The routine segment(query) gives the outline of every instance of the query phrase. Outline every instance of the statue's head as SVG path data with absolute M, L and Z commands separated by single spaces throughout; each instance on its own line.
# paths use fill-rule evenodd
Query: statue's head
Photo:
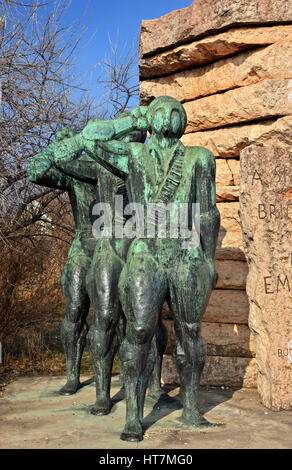
M 55 139 L 56 141 L 60 141 L 64 139 L 65 138 L 69 138 L 74 136 L 75 135 L 73 131 L 65 126 L 57 131 L 55 135 Z
M 147 119 L 149 126 L 149 132 L 163 136 L 172 138 L 175 137 L 179 139 L 184 133 L 187 122 L 187 118 L 186 113 L 181 103 L 172 97 L 166 96 L 160 96 L 152 101 L 148 108 L 147 115 Z
M 132 142 L 144 143 L 146 139 L 147 135 L 147 132 L 145 131 L 140 130 L 136 130 L 119 139 L 127 143 Z M 123 118 L 131 115 L 130 114 L 129 112 L 123 112 L 115 117 L 115 119 Z

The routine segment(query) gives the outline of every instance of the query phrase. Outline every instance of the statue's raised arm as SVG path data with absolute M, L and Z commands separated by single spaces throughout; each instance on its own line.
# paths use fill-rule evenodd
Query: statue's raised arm
M 56 189 L 67 190 L 70 185 L 71 179 L 56 167 L 54 161 L 56 152 L 58 152 L 60 148 L 64 152 L 64 146 L 61 141 L 65 138 L 65 142 L 75 138 L 74 134 L 69 128 L 63 128 L 56 133 L 55 141 L 49 145 L 39 153 L 32 157 L 29 162 L 27 170 L 28 180 L 39 185 L 49 187 Z M 71 146 L 71 151 L 70 158 L 74 157 L 75 158 L 79 156 L 82 152 L 76 146 Z
M 128 173 L 128 159 L 131 154 L 131 146 L 129 141 L 127 141 L 127 136 L 136 132 L 145 133 L 148 127 L 146 116 L 147 108 L 142 106 L 133 109 L 128 115 L 121 115 L 110 121 L 90 120 L 79 136 L 81 147 L 94 159 L 110 171 L 125 179 Z M 143 137 L 142 141 L 146 140 Z M 137 141 L 135 138 L 133 141 Z
M 128 159 L 131 153 L 131 142 L 143 144 L 146 138 L 146 130 L 147 126 L 146 119 L 143 114 L 147 108 L 142 107 L 136 108 L 130 113 L 123 113 L 111 121 L 106 121 L 99 119 L 90 120 L 81 133 L 77 136 L 77 140 L 69 139 L 54 152 L 54 160 L 55 166 L 65 174 L 83 181 L 94 178 L 96 174 L 96 163 L 101 165 L 115 175 L 124 180 L 128 177 Z M 87 162 L 83 154 L 80 158 L 76 158 L 76 153 L 73 152 L 77 142 L 77 149 L 85 150 L 86 154 L 90 157 Z M 115 140 L 107 140 L 113 136 Z M 69 146 L 70 150 L 66 152 Z

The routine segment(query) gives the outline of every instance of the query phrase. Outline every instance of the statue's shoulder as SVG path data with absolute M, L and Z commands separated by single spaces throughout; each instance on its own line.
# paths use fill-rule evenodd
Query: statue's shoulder
M 198 146 L 192 146 L 188 147 L 184 147 L 186 148 L 186 157 L 187 165 L 191 167 L 194 167 L 198 165 L 207 166 L 207 167 L 215 165 L 215 158 L 212 152 L 208 149 L 204 147 Z
M 138 158 L 142 155 L 141 154 L 145 153 L 146 149 L 146 148 L 145 144 L 137 142 L 132 142 L 127 145 L 129 145 L 131 150 L 131 154 L 134 159 Z

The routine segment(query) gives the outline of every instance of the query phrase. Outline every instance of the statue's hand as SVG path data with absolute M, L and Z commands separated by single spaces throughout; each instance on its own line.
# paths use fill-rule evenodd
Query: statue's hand
M 131 115 L 134 117 L 135 121 L 135 125 L 136 129 L 146 131 L 148 130 L 148 123 L 146 117 L 147 109 L 149 109 L 145 106 L 139 106 L 137 107 L 132 109 L 131 111 Z
M 73 160 L 79 157 L 83 150 L 83 145 L 81 136 L 78 134 L 69 138 L 65 138 L 60 141 L 56 141 L 53 143 L 54 147 L 54 163 L 56 164 Z
M 39 179 L 41 175 L 45 175 L 50 169 L 52 165 L 52 161 L 49 157 L 45 157 L 40 153 L 31 158 L 28 164 L 27 170 L 27 174 L 28 178 L 31 182 L 37 182 Z

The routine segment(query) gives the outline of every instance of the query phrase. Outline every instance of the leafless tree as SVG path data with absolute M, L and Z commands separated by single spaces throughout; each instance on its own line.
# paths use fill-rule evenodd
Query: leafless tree
M 45 215 L 51 202 L 60 197 L 60 193 L 47 189 L 42 189 L 26 182 L 26 166 L 28 159 L 50 143 L 57 129 L 65 125 L 77 130 L 83 127 L 93 112 L 93 103 L 77 81 L 74 75 L 74 65 L 85 29 L 81 23 L 64 27 L 64 19 L 69 3 L 63 0 L 43 2 L 37 0 L 25 1 L 2 0 L 0 19 L 0 71 L 1 91 L 0 124 L 0 234 L 3 242 L 11 242 L 27 234 L 27 228 L 35 223 Z M 38 200 L 38 204 L 30 204 Z
M 107 115 L 112 118 L 121 113 L 128 110 L 135 105 L 137 105 L 139 93 L 138 68 L 138 52 L 134 39 L 129 48 L 126 43 L 120 49 L 119 36 L 117 31 L 117 37 L 114 44 L 109 36 L 109 50 L 106 54 L 104 59 L 101 64 L 103 69 L 102 74 L 102 78 L 98 80 L 98 84 L 103 86 L 105 90 L 105 97 L 104 101 L 107 106 Z
M 21 0 L 0 0 L 0 8 L 0 155 L 0 248 L 1 258 L 0 281 L 1 296 L 0 301 L 0 341 L 5 341 L 7 351 L 8 337 L 14 345 L 14 336 L 29 330 L 25 337 L 32 338 L 31 325 L 39 324 L 48 313 L 56 310 L 53 305 L 63 297 L 52 290 L 55 278 L 59 287 L 60 270 L 66 259 L 66 248 L 63 243 L 72 239 L 73 226 L 70 206 L 66 194 L 29 183 L 26 178 L 26 168 L 28 160 L 51 142 L 57 129 L 65 125 L 78 132 L 96 111 L 90 98 L 77 81 L 74 66 L 80 50 L 85 29 L 82 22 L 66 27 L 65 15 L 69 4 L 66 0 Z
M 129 47 L 125 46 L 119 51 L 118 36 L 115 45 L 109 39 L 109 52 L 102 63 L 101 78 L 97 83 L 98 87 L 104 86 L 106 91 L 103 107 L 98 103 L 93 104 L 93 100 L 77 80 L 74 65 L 80 52 L 81 43 L 86 28 L 82 23 L 82 19 L 74 25 L 64 26 L 66 13 L 71 3 L 64 0 L 1 0 L 0 25 L 0 182 L 0 241 L 14 245 L 22 238 L 31 235 L 38 234 L 38 221 L 47 220 L 47 211 L 52 208 L 51 202 L 58 198 L 62 210 L 70 211 L 59 193 L 50 189 L 40 188 L 27 182 L 26 175 L 27 160 L 51 142 L 57 129 L 65 125 L 77 131 L 83 127 L 90 117 L 99 114 L 110 118 L 128 109 L 138 96 L 137 52 L 134 43 Z M 62 224 L 64 213 L 58 210 L 52 220 L 67 232 L 69 227 Z
M 77 78 L 75 66 L 83 46 L 85 27 L 82 19 L 77 24 L 66 26 L 65 15 L 71 3 L 65 0 L 0 0 L 0 200 L 0 248 L 1 258 L 0 281 L 0 342 L 6 335 L 6 351 L 9 337 L 13 348 L 15 335 L 28 331 L 26 337 L 31 339 L 36 326 L 55 312 L 62 297 L 59 288 L 60 271 L 65 262 L 68 245 L 73 237 L 74 226 L 71 215 L 71 208 L 65 193 L 31 184 L 26 178 L 26 169 L 28 160 L 51 142 L 57 129 L 66 125 L 78 133 L 91 117 L 105 115 L 105 106 L 92 101 L 97 99 L 89 95 Z M 119 53 L 117 42 L 114 46 L 110 41 L 110 51 L 105 60 L 98 86 L 104 85 L 107 92 L 104 97 L 108 112 L 108 118 L 127 109 L 138 94 L 138 88 L 135 73 L 137 54 L 133 47 Z

